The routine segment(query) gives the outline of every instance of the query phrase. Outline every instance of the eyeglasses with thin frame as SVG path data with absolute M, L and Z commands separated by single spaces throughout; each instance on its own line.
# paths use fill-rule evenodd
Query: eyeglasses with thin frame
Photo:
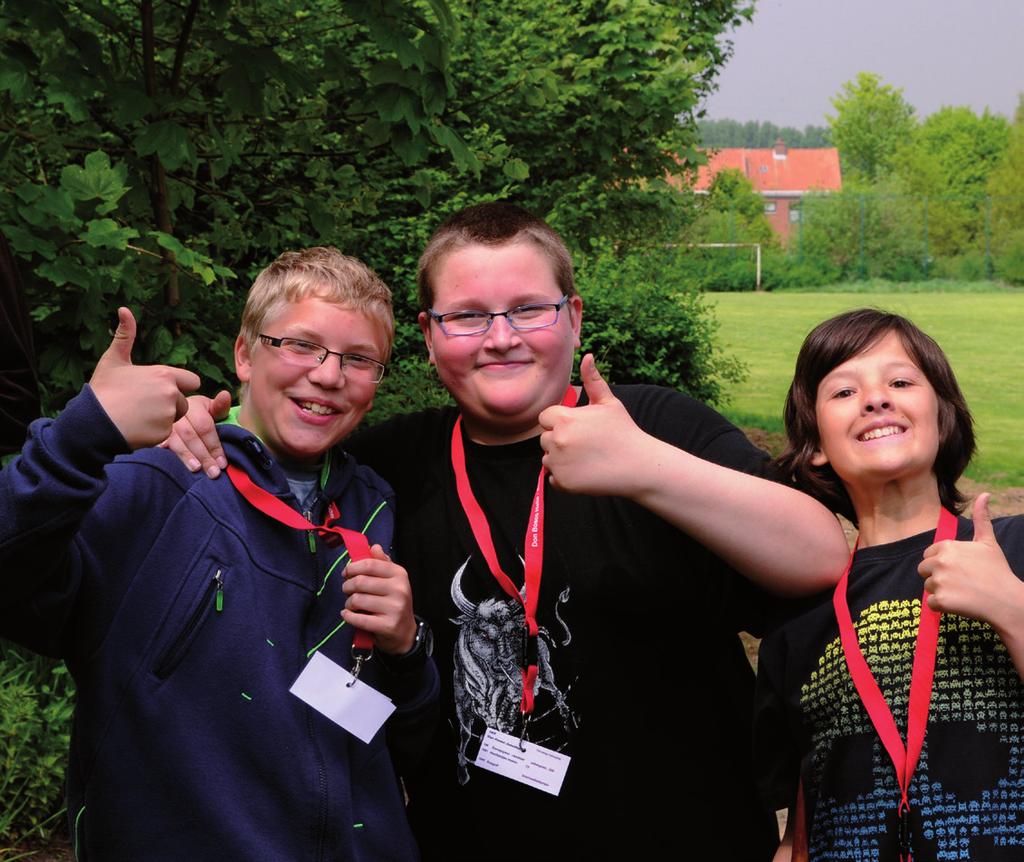
M 313 368 L 323 364 L 330 355 L 338 356 L 342 372 L 349 378 L 375 384 L 381 382 L 387 366 L 375 360 L 358 354 L 332 351 L 321 345 L 300 339 L 284 337 L 279 338 L 260 333 L 258 337 L 264 344 L 279 349 L 281 358 L 291 364 L 303 367 Z
M 563 296 L 559 302 L 524 304 L 501 312 L 473 311 L 468 310 L 438 313 L 433 309 L 428 309 L 428 315 L 438 323 L 445 335 L 454 337 L 480 335 L 489 331 L 496 317 L 504 317 L 510 326 L 517 331 L 529 331 L 551 327 L 557 323 L 560 309 L 568 302 L 569 296 Z

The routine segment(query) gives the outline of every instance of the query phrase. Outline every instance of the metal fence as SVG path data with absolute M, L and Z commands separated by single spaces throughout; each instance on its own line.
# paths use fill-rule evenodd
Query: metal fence
M 964 195 L 921 196 L 843 192 L 832 194 L 813 194 L 789 205 L 787 236 L 768 240 L 764 263 L 765 287 L 880 278 L 902 282 L 938 278 L 965 280 L 995 279 L 1024 285 L 1024 196 Z M 702 259 L 709 289 L 748 289 L 753 286 L 754 262 L 751 253 L 731 248 L 724 252 L 694 254 L 694 263 Z M 693 238 L 701 243 L 741 244 L 765 239 L 765 223 L 731 211 L 706 222 L 701 235 Z

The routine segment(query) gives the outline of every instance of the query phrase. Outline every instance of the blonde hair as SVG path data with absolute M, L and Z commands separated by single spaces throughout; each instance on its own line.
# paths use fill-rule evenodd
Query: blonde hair
M 366 315 L 379 323 L 386 340 L 385 362 L 389 358 L 394 336 L 394 322 L 391 291 L 375 272 L 358 259 L 343 254 L 334 247 L 314 247 L 283 253 L 257 276 L 249 292 L 242 317 L 240 333 L 249 349 L 253 347 L 266 321 L 280 313 L 287 305 L 311 297 L 320 299 Z

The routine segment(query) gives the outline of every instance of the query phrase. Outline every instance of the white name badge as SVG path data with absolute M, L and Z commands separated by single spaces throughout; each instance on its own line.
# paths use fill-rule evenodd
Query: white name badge
M 483 739 L 474 765 L 556 796 L 560 791 L 571 757 L 527 741 L 522 742 L 525 752 L 520 747 L 520 738 L 488 728 Z
M 366 743 L 370 741 L 395 709 L 393 701 L 372 687 L 353 677 L 351 673 L 318 651 L 313 656 L 289 690 L 293 694 L 335 723 Z

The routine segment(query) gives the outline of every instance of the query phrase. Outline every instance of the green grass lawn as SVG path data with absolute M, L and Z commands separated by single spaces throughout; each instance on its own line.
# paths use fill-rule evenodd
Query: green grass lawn
M 979 446 L 977 456 L 967 472 L 972 479 L 994 486 L 1024 486 L 1024 453 L 1020 444 L 1021 424 L 1024 419 L 1024 292 L 1001 290 L 990 292 L 795 292 L 707 294 L 709 302 L 717 309 L 722 347 L 749 365 L 749 379 L 731 388 L 731 400 L 723 412 L 737 424 L 781 431 L 781 411 L 800 343 L 812 327 L 825 318 L 848 309 L 870 306 L 906 315 L 937 340 L 948 355 L 974 415 Z

